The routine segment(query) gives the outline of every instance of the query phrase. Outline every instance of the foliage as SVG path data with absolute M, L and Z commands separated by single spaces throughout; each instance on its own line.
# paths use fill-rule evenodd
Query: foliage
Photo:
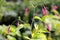
M 21 1 L 17 2 L 6 2 L 6 0 L 0 0 L 0 20 L 4 17 L 2 16 L 6 17 L 5 21 L 9 19 L 11 15 L 12 16 L 14 16 L 16 17 L 17 21 L 16 19 L 17 23 L 16 25 L 18 26 L 16 26 L 11 24 L 10 27 L 5 25 L 0 25 L 0 34 L 4 36 L 6 39 L 6 36 L 8 40 L 31 40 L 29 39 L 36 40 L 52 40 L 60 38 L 60 26 L 59 28 L 60 24 L 60 13 L 59 15 L 60 11 L 59 13 L 60 9 L 59 6 L 60 8 L 59 2 L 60 4 L 60 0 L 55 1 L 57 0 L 24 0 L 20 2 Z M 52 6 L 53 6 L 56 5 L 58 6 L 58 9 L 56 10 L 52 10 Z M 28 13 L 24 12 L 26 11 L 26 8 L 28 8 Z M 22 18 L 18 20 L 17 17 L 21 17 Z M 45 11 L 42 13 L 42 12 L 42 7 L 44 10 Z M 42 14 L 45 12 L 46 13 L 49 15 L 44 14 L 46 15 Z M 50 24 L 46 26 L 46 23 Z M 53 15 L 55 13 L 58 15 Z M 47 27 L 47 26 L 51 26 L 52 27 Z M 51 31 L 54 31 L 52 34 Z M 45 9 L 44 8 L 44 6 L 46 6 Z M 12 23 L 15 22 L 14 20 Z M 6 11 L 6 15 L 5 13 Z M 14 15 L 18 15 L 16 16 Z

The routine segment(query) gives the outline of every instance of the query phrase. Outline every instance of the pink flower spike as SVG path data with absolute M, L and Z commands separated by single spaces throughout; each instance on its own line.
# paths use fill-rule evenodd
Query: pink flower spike
M 29 8 L 26 8 L 25 11 L 25 13 L 28 13 L 29 12 Z
M 18 21 L 17 24 L 18 27 L 20 25 Z
M 43 15 L 47 15 L 48 13 L 46 8 L 45 5 L 43 9 L 42 7 L 42 11 Z
M 45 15 L 45 11 L 42 7 L 42 11 L 43 15 Z
M 52 10 L 56 10 L 58 8 L 55 4 L 53 7 L 52 5 Z
M 8 35 L 10 32 L 10 24 L 8 27 Z
M 44 5 L 44 10 L 46 10 L 46 7 Z
M 47 22 L 46 24 L 48 31 L 50 31 L 50 27 Z

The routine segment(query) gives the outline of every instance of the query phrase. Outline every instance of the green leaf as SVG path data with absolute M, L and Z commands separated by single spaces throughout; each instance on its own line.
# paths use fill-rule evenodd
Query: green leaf
M 13 37 L 8 35 L 8 37 L 7 35 L 8 40 L 15 40 L 17 39 Z

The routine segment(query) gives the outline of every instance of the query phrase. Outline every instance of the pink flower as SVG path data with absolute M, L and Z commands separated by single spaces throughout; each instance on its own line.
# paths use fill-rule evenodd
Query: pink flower
M 18 21 L 17 24 L 18 27 L 20 25 Z
M 25 11 L 25 13 L 28 13 L 29 12 L 29 8 L 26 8 Z
M 53 7 L 52 5 L 52 10 L 56 10 L 58 8 L 55 4 Z
M 8 27 L 8 35 L 10 32 L 10 24 Z
M 50 24 L 46 23 L 46 26 L 49 32 L 51 30 L 49 25 Z
M 48 13 L 48 12 L 45 6 L 42 8 L 42 11 L 43 15 L 47 15 Z

